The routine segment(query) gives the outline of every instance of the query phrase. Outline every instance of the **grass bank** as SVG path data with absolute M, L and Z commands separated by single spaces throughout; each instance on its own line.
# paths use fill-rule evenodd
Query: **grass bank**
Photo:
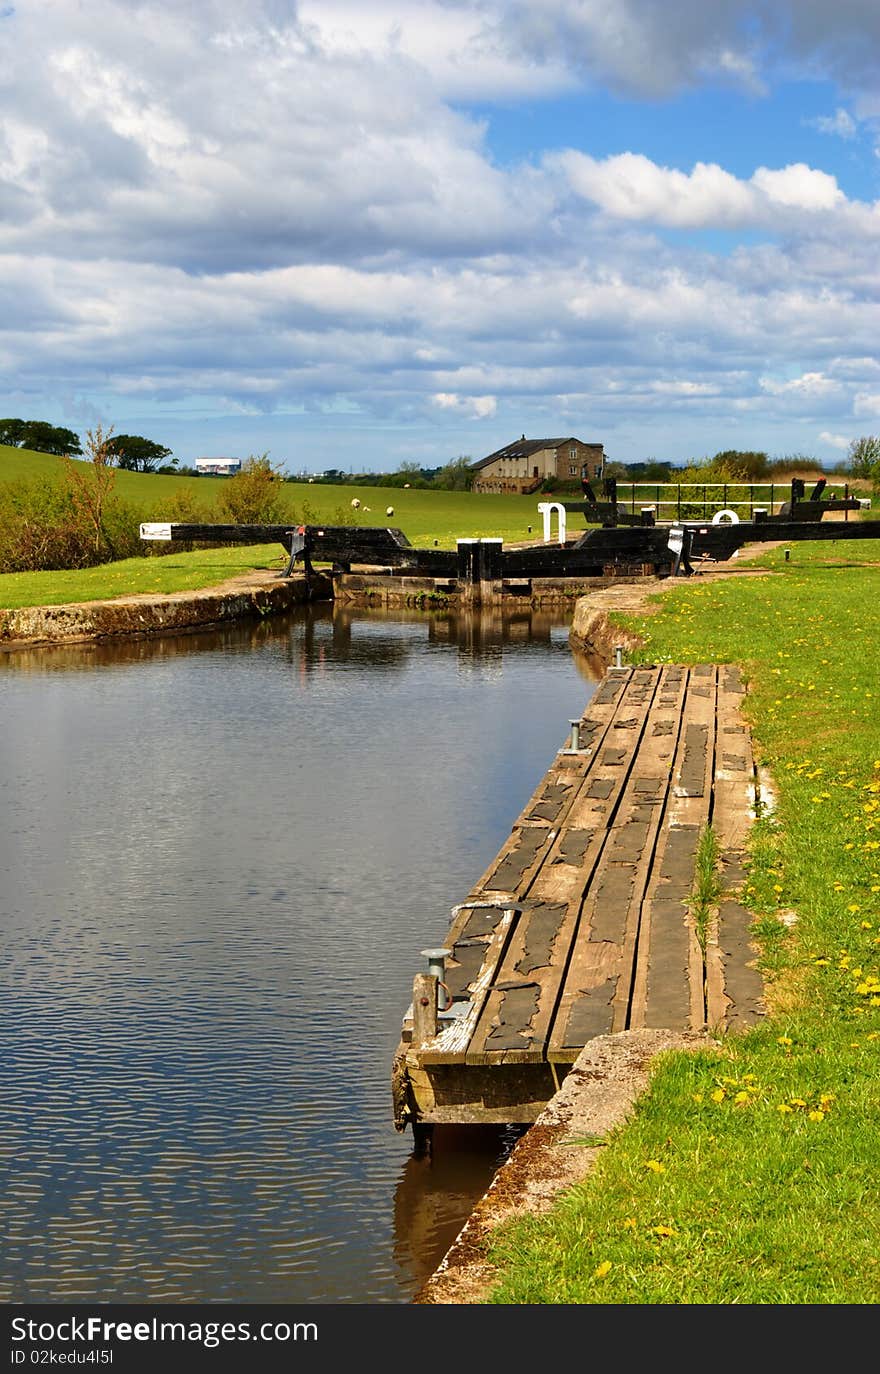
M 11 610 L 28 607 L 73 604 L 139 594 L 165 595 L 213 587 L 232 578 L 254 570 L 283 571 L 288 561 L 283 549 L 267 545 L 204 549 L 158 557 L 132 558 L 84 569 L 13 573 L 0 575 L 0 607 Z
M 658 613 L 629 624 L 645 637 L 641 661 L 739 661 L 750 685 L 745 705 L 759 757 L 775 778 L 779 804 L 755 829 L 745 897 L 753 913 L 771 1014 L 747 1034 L 723 1038 L 718 1052 L 663 1055 L 651 1088 L 626 1124 L 607 1137 L 595 1171 L 547 1217 L 511 1224 L 497 1233 L 491 1258 L 500 1271 L 490 1302 L 512 1304 L 876 1304 L 880 1297 L 880 828 L 880 546 L 872 542 L 796 547 L 788 564 L 781 549 L 761 559 L 775 574 L 766 578 L 678 582 L 660 599 Z
M 400 528 L 414 546 L 454 548 L 456 538 L 502 537 L 508 544 L 539 536 L 544 526 L 537 508 L 541 495 L 515 496 L 284 481 L 278 488 L 282 522 L 326 524 L 391 525 Z M 173 592 L 205 588 L 243 571 L 285 565 L 281 545 L 199 550 L 193 554 L 165 556 L 156 546 L 144 546 L 144 558 L 128 558 L 84 570 L 0 574 L 0 607 L 13 608 L 100 599 L 139 592 Z M 219 510 L 227 479 L 147 474 L 116 470 L 114 496 L 142 521 L 192 520 L 208 522 L 227 518 Z M 0 484 L 32 483 L 49 484 L 63 481 L 64 459 L 0 445 Z M 188 506 L 187 515 L 177 514 L 180 507 Z

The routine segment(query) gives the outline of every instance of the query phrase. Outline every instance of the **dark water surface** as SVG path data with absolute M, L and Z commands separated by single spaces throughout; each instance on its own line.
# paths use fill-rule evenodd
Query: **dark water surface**
M 423 947 L 443 942 L 452 907 L 482 873 L 594 689 L 588 666 L 568 648 L 568 621 L 528 612 L 510 620 L 335 612 L 320 606 L 274 621 L 189 637 L 0 655 L 0 926 L 2 930 L 0 1106 L 0 1300 L 8 1302 L 406 1303 L 441 1259 L 514 1137 L 497 1130 L 440 1131 L 432 1158 L 418 1158 L 391 1122 L 390 1065 Z

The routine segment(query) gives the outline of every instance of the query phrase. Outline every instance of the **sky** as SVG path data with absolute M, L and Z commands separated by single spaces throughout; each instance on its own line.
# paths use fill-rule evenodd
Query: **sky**
M 184 465 L 201 456 L 268 455 L 287 471 L 391 471 L 408 462 L 431 468 L 465 455 L 476 461 L 519 437 L 572 436 L 603 444 L 610 460 L 684 462 L 734 447 L 841 462 L 852 439 L 880 432 L 880 12 L 878 0 L 289 0 L 0 0 L 0 416 L 45 420 L 84 433 L 98 424 L 165 444 Z

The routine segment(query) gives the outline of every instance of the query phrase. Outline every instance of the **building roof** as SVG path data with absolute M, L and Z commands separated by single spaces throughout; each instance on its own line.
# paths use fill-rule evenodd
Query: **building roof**
M 549 449 L 554 450 L 572 442 L 579 443 L 584 441 L 579 440 L 572 436 L 528 440 L 523 435 L 520 439 L 496 451 L 471 466 L 474 471 L 500 459 L 512 459 L 524 457 L 528 457 L 537 452 Z

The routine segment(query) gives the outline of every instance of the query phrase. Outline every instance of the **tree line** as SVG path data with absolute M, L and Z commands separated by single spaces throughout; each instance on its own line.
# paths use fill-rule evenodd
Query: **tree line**
M 80 437 L 70 429 L 41 421 L 6 418 L 0 420 L 0 444 L 67 457 L 77 457 L 83 453 Z M 123 434 L 113 435 L 108 442 L 108 455 L 119 468 L 132 471 L 151 472 L 164 470 L 179 471 L 176 459 L 165 468 L 165 460 L 172 457 L 172 449 L 141 436 Z

